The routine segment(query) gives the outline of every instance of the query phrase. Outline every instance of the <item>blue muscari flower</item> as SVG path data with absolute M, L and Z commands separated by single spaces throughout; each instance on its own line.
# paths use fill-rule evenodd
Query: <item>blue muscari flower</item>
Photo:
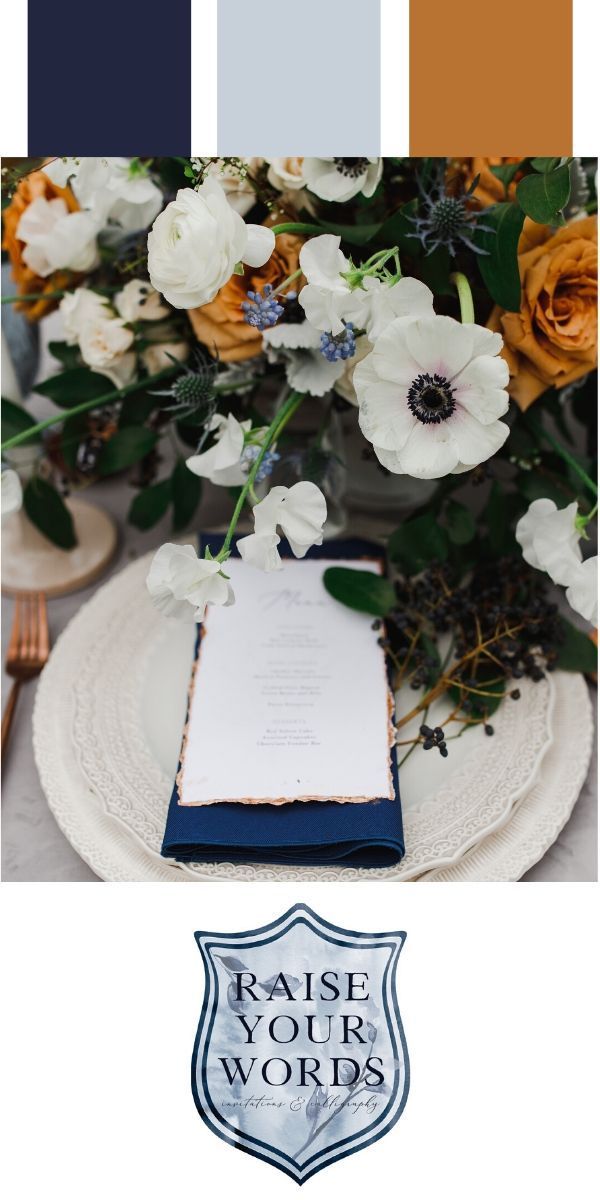
M 348 359 L 356 353 L 356 346 L 353 322 L 344 322 L 345 328 L 342 333 L 335 335 L 330 332 L 322 333 L 320 341 L 320 351 L 329 362 Z
M 279 453 L 268 449 L 260 465 L 259 469 L 255 478 L 255 482 L 260 483 L 271 474 L 276 463 L 280 458 Z M 247 465 L 249 470 L 259 454 L 261 447 L 257 445 L 248 445 L 244 450 L 242 454 L 242 462 Z
M 241 306 L 244 313 L 244 320 L 250 325 L 261 331 L 274 326 L 284 310 L 283 306 L 273 294 L 273 285 L 266 284 L 262 294 L 251 290 L 247 292 L 247 301 L 242 302 Z

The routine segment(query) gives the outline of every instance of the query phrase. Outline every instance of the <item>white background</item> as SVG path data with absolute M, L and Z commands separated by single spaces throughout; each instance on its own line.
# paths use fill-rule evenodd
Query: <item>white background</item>
M 460 1194 L 461 1200 L 590 1197 L 596 1193 L 592 1148 L 597 1141 L 598 1045 L 598 891 L 596 885 L 197 885 L 1 885 L 3 983 L 1 990 L 3 1181 L 10 1200 L 60 1196 L 62 1200 L 133 1197 L 259 1195 L 262 1200 L 297 1196 L 296 1184 L 272 1168 L 231 1149 L 207 1131 L 195 1111 L 189 1083 L 191 1053 L 203 988 L 200 957 L 192 936 L 196 928 L 229 931 L 266 923 L 301 899 L 331 921 L 364 930 L 405 928 L 409 935 L 399 963 L 399 997 L 411 1059 L 412 1085 L 406 1111 L 393 1131 L 374 1146 L 327 1169 L 305 1185 L 310 1198 L 390 1189 L 416 1200 Z M 10 8 L 10 54 L 4 54 L 0 111 L 0 146 L 4 155 L 26 154 L 26 1 Z M 597 154 L 595 90 L 598 10 L 594 0 L 575 0 L 575 152 Z M 406 153 L 408 124 L 400 103 L 406 87 L 390 37 L 391 21 L 405 29 L 407 1 L 382 0 L 384 110 L 382 152 Z M 203 71 L 204 90 L 194 116 L 195 152 L 214 153 L 213 79 Z M 205 40 L 200 62 L 209 63 L 209 33 L 200 24 L 200 11 L 213 12 L 216 0 L 194 0 L 194 37 Z
M 468 1200 L 587 1199 L 594 1195 L 592 1153 L 598 1137 L 593 1097 L 598 1088 L 597 933 L 593 885 L 366 885 L 353 885 L 31 885 L 3 885 L 3 1038 L 4 1110 L 0 1116 L 4 1145 L 5 1194 L 12 1200 L 60 1196 L 61 1200 L 167 1196 L 259 1196 L 263 1200 L 297 1197 L 297 1184 L 273 1168 L 228 1146 L 208 1131 L 195 1111 L 189 1082 L 191 1054 L 203 991 L 203 972 L 193 930 L 244 930 L 268 922 L 301 899 L 334 923 L 366 931 L 407 930 L 398 973 L 399 1000 L 411 1059 L 412 1084 L 405 1112 L 394 1129 L 377 1144 L 327 1169 L 304 1184 L 308 1197 L 372 1194 L 374 1185 L 420 1200 L 452 1195 Z

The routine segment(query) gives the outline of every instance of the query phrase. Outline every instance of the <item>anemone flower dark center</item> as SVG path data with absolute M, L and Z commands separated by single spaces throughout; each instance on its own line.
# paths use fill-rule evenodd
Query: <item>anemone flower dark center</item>
M 345 158 L 335 157 L 333 161 L 339 173 L 349 178 L 355 179 L 364 174 L 368 167 L 369 163 L 367 157 Z
M 449 418 L 455 410 L 454 390 L 446 378 L 438 374 L 423 373 L 413 380 L 408 392 L 407 401 L 411 411 L 423 424 L 439 423 Z

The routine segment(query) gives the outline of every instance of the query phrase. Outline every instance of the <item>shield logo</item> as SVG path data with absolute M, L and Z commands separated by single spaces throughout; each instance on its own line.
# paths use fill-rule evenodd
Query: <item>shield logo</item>
M 397 1001 L 395 976 L 398 958 L 406 936 L 405 932 L 367 933 L 343 929 L 324 920 L 304 904 L 297 904 L 273 923 L 251 931 L 228 934 L 201 932 L 195 934 L 205 968 L 205 991 L 192 1060 L 192 1090 L 199 1113 L 212 1132 L 231 1145 L 273 1165 L 301 1184 L 327 1166 L 374 1143 L 391 1129 L 404 1110 L 409 1088 L 409 1059 Z

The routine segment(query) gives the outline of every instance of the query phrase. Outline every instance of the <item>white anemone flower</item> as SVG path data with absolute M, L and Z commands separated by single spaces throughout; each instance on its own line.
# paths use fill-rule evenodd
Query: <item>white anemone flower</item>
M 339 157 L 325 158 L 316 158 L 304 157 L 302 169 L 305 183 L 309 190 L 321 199 L 340 203 L 345 202 L 360 193 L 368 198 L 373 195 L 381 178 L 383 169 L 383 159 L 376 157 L 343 158 Z
M 1 473 L 1 516 L 5 517 L 20 510 L 22 506 L 23 496 L 21 482 L 18 474 L 15 470 L 7 469 Z
M 214 414 L 209 424 L 209 431 L 215 435 L 215 443 L 210 449 L 187 459 L 186 464 L 193 474 L 209 479 L 211 483 L 229 487 L 241 486 L 246 481 L 247 473 L 243 468 L 242 457 L 246 433 L 250 430 L 252 423 L 250 419 L 240 422 L 230 413 L 226 416 Z
M 530 504 L 527 512 L 517 523 L 515 534 L 526 562 L 536 569 L 545 571 L 555 583 L 566 586 L 570 583 L 574 573 L 581 565 L 582 554 L 579 542 L 580 534 L 576 524 L 578 506 L 576 501 L 560 509 L 550 498 L 539 498 Z
M 337 335 L 344 331 L 344 322 L 352 321 L 356 326 L 364 327 L 369 309 L 369 294 L 359 287 L 352 290 L 343 275 L 351 266 L 340 248 L 341 237 L 329 234 L 323 234 L 311 239 L 302 246 L 299 258 L 300 266 L 307 283 L 300 291 L 298 298 L 308 320 L 316 329 Z
M 271 489 L 267 496 L 254 507 L 255 533 L 238 540 L 237 547 L 243 560 L 266 571 L 279 570 L 283 565 L 277 548 L 280 540 L 276 527 L 281 529 L 296 557 L 301 559 L 312 545 L 321 545 L 323 540 L 323 529 L 327 516 L 327 508 L 324 495 L 316 485 L 309 481 L 300 481 L 291 487 L 277 486 Z
M 221 572 L 221 564 L 213 560 L 200 559 L 192 546 L 166 543 L 154 555 L 146 580 L 147 588 L 153 603 L 165 616 L 187 622 L 203 620 L 207 605 L 211 604 L 228 606 L 234 603 L 235 597 L 229 582 Z
M 306 321 L 298 324 L 279 324 L 263 332 L 263 346 L 269 362 L 283 362 L 288 383 L 296 391 L 317 396 L 322 396 L 329 392 L 352 360 L 330 362 L 320 351 L 321 333 Z
M 474 324 L 461 324 L 449 317 L 436 315 L 414 319 L 403 317 L 394 320 L 376 341 L 373 350 L 354 370 L 353 381 L 359 402 L 359 424 L 364 435 L 373 445 L 378 460 L 391 472 L 431 480 L 468 470 L 494 455 L 508 438 L 509 427 L 498 419 L 508 411 L 508 367 L 499 354 L 503 344 L 501 336 Z
M 594 556 L 579 564 L 573 570 L 569 584 L 566 591 L 566 598 L 572 609 L 581 615 L 595 627 L 598 627 L 598 557 Z
M 216 178 L 209 176 L 196 190 L 189 188 L 180 189 L 175 199 L 158 215 L 148 236 L 148 270 L 151 283 L 175 309 L 189 309 L 199 307 L 212 301 L 220 289 L 230 278 L 240 261 L 254 268 L 264 266 L 276 245 L 273 230 L 263 226 L 247 224 L 228 202 L 225 191 Z

